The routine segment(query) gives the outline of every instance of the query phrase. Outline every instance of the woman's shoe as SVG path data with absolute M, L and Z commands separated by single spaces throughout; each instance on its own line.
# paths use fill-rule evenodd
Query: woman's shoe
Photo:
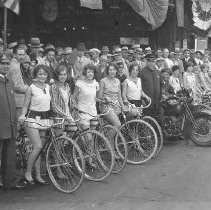
M 40 181 L 36 179 L 35 182 L 36 184 L 43 185 L 48 185 L 48 182 L 46 181 Z
M 35 181 L 33 179 L 31 180 L 27 179 L 24 175 L 24 181 L 25 181 L 30 185 L 35 185 Z

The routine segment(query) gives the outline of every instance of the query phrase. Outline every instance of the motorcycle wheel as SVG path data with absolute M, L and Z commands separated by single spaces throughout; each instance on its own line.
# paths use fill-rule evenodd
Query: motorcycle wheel
M 204 113 L 199 113 L 195 115 L 194 116 L 196 122 L 196 126 L 193 125 L 193 123 L 191 123 L 189 131 L 190 137 L 190 138 L 193 142 L 195 144 L 198 146 L 202 146 L 207 147 L 211 146 L 211 115 Z

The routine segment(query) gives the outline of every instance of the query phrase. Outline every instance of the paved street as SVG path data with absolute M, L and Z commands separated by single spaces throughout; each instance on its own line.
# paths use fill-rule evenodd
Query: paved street
M 193 210 L 198 209 L 211 209 L 211 148 L 201 148 L 191 144 L 187 145 L 183 142 L 170 142 L 165 145 L 163 150 L 158 158 L 151 161 L 144 165 L 127 165 L 125 169 L 119 174 L 110 176 L 105 182 L 97 183 L 87 181 L 83 183 L 79 190 L 75 193 L 69 195 L 58 192 L 51 186 L 34 187 L 23 191 L 12 191 L 8 192 L 0 191 L 0 209 L 9 210 L 17 209 L 18 210 L 30 210 L 39 209 L 43 210 L 66 209 L 76 210 L 87 209 L 119 209 L 123 210 L 134 209 L 149 210 L 153 209 L 160 210 L 184 210 L 189 209 Z

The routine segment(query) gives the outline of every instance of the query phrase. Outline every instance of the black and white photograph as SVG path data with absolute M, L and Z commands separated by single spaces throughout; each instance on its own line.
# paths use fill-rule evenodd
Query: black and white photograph
M 0 210 L 211 210 L 211 32 L 211 0 L 0 0 Z

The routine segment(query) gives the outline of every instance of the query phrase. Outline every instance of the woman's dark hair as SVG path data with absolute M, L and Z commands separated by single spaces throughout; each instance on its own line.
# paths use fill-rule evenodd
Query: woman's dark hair
M 179 66 L 178 65 L 174 65 L 172 68 L 172 72 L 177 71 L 175 70 L 179 70 Z
M 113 62 L 111 62 L 111 64 L 110 62 L 108 66 L 107 64 L 106 70 L 106 74 L 109 75 L 109 67 L 112 66 L 116 69 L 117 72 L 117 64 Z
M 96 75 L 97 70 L 96 66 L 93 66 L 95 65 L 88 63 L 90 64 L 85 65 L 83 69 L 82 75 L 85 76 L 87 75 L 88 68 L 89 69 L 94 71 L 94 78 Z
M 49 77 L 49 71 L 50 71 L 48 66 L 44 65 L 39 65 L 35 66 L 35 67 L 33 71 L 33 77 L 36 78 L 38 73 L 40 70 L 41 69 L 45 71 L 48 75 Z
M 202 72 L 208 65 L 207 64 L 202 64 L 200 67 Z
M 59 76 L 62 71 L 66 71 L 66 72 L 68 76 L 68 70 L 66 66 L 61 64 L 60 65 L 59 64 L 55 70 L 55 79 L 58 81 Z
M 128 70 L 130 74 L 131 73 L 133 69 L 137 66 L 139 71 L 139 65 L 137 63 L 133 63 L 129 66 Z
M 192 66 L 193 68 L 194 64 L 193 66 L 193 62 L 187 62 L 185 66 L 184 64 L 184 70 L 187 71 L 188 67 Z

